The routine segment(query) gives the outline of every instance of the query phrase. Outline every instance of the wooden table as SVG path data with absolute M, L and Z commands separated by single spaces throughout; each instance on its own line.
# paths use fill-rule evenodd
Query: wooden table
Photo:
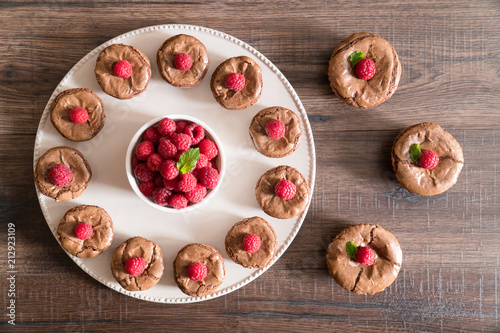
M 500 4 L 498 0 L 414 1 L 317 1 L 232 2 L 176 1 L 76 1 L 0 1 L 0 129 L 1 253 L 2 317 L 0 331 L 35 332 L 160 331 L 317 331 L 321 332 L 340 331 L 500 331 L 500 186 L 498 178 L 500 119 Z M 108 39 L 139 27 L 171 23 L 193 24 L 221 30 L 252 45 L 272 61 L 294 86 L 308 113 L 315 139 L 317 158 L 316 186 L 307 217 L 298 235 L 281 259 L 257 280 L 228 295 L 202 303 L 179 305 L 155 304 L 131 298 L 111 290 L 87 275 L 63 252 L 45 222 L 37 201 L 32 176 L 32 158 L 35 134 L 44 107 L 59 81 L 80 58 Z M 371 31 L 388 39 L 400 56 L 403 72 L 398 90 L 388 102 L 369 110 L 357 110 L 340 102 L 330 90 L 326 73 L 328 60 L 334 47 L 340 40 L 356 31 Z M 340 288 L 328 274 L 325 257 L 327 245 L 340 230 L 349 225 L 363 222 L 380 224 L 394 234 L 402 245 L 405 259 L 398 279 L 385 291 L 373 296 L 359 296 Z M 443 195 L 420 197 L 405 192 L 396 180 L 390 164 L 390 149 L 395 136 L 406 126 L 425 121 L 438 123 L 451 133 L 462 146 L 466 162 L 457 184 Z M 10 303 L 7 241 L 9 222 L 15 227 L 16 274 L 15 278 L 16 326 L 7 324 Z

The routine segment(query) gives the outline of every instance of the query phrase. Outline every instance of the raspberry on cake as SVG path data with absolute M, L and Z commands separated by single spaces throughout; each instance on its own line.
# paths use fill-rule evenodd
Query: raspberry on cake
M 130 63 L 126 60 L 121 60 L 116 63 L 113 67 L 113 71 L 116 76 L 126 79 L 132 76 L 132 67 Z
M 211 78 L 210 86 L 215 100 L 223 107 L 230 110 L 239 110 L 247 108 L 255 104 L 260 98 L 263 86 L 262 73 L 260 66 L 251 58 L 244 56 L 230 58 L 221 63 L 215 70 Z
M 146 267 L 146 262 L 144 258 L 140 257 L 132 257 L 126 261 L 124 268 L 125 272 L 135 277 L 141 275 L 144 271 Z
M 226 76 L 225 81 L 225 85 L 227 89 L 235 91 L 240 91 L 244 89 L 245 85 L 245 80 L 244 76 L 238 73 L 231 73 Z
M 202 80 L 207 72 L 209 63 L 208 53 L 203 43 L 195 37 L 184 34 L 180 34 L 171 37 L 166 40 L 157 52 L 157 63 L 158 71 L 165 81 L 176 87 L 187 88 L 191 88 L 199 84 Z
M 244 238 L 243 237 L 242 246 L 243 250 L 247 252 L 248 253 L 253 253 L 259 250 L 261 245 L 261 240 L 259 236 L 255 234 L 246 234 Z
M 273 119 L 267 123 L 265 127 L 266 134 L 270 137 L 274 139 L 279 139 L 283 137 L 285 133 L 285 127 L 284 122 L 278 119 Z
M 227 233 L 225 239 L 225 246 L 228 256 L 236 263 L 246 268 L 262 268 L 268 266 L 274 259 L 277 248 L 277 237 L 275 231 L 267 221 L 259 217 L 255 216 L 250 218 L 246 218 L 234 224 Z
M 296 187 L 295 184 L 290 181 L 286 179 L 279 180 L 275 187 L 275 192 L 277 196 L 284 200 L 288 200 L 292 199 L 295 195 L 296 191 Z
M 396 279 L 400 270 L 402 262 L 402 252 L 399 244 L 396 238 L 389 232 L 378 225 L 370 224 L 359 224 L 350 226 L 339 233 L 328 246 L 326 259 L 330 274 L 339 285 L 344 288 L 357 294 L 374 294 L 384 290 Z
M 182 71 L 186 71 L 190 69 L 193 63 L 192 59 L 188 54 L 184 53 L 178 53 L 174 58 L 174 64 L 176 68 Z
M 93 232 L 92 226 L 90 224 L 83 222 L 82 222 L 77 225 L 76 225 L 74 229 L 74 233 L 77 238 L 81 240 L 84 240 L 89 238 L 92 236 Z
M 368 80 L 372 78 L 375 74 L 376 70 L 373 60 L 365 58 L 363 58 L 358 62 L 354 68 L 357 77 L 362 80 Z
M 83 108 L 79 107 L 75 107 L 69 111 L 69 116 L 71 121 L 76 124 L 82 124 L 86 122 L 88 120 L 89 116 L 87 111 Z
M 61 187 L 65 186 L 69 184 L 73 178 L 73 174 L 70 168 L 64 164 L 56 164 L 50 168 L 49 173 L 49 177 L 53 184 L 59 187 Z
M 202 281 L 207 275 L 207 269 L 206 265 L 200 262 L 196 262 L 191 264 L 190 264 L 187 269 L 187 274 L 189 279 L 193 281 Z

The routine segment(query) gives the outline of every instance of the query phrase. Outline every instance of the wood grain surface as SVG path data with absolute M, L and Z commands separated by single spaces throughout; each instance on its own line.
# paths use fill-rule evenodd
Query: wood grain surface
M 499 0 L 411 1 L 212 1 L 31 1 L 0 1 L 0 196 L 0 257 L 2 295 L 0 331 L 9 332 L 164 332 L 212 331 L 217 332 L 328 332 L 339 331 L 500 332 L 500 181 L 499 177 L 500 93 L 500 4 Z M 62 250 L 48 228 L 37 201 L 32 174 L 32 158 L 35 135 L 42 111 L 58 83 L 77 61 L 100 44 L 124 32 L 151 25 L 172 23 L 193 24 L 220 30 L 249 43 L 271 60 L 291 82 L 308 112 L 315 139 L 317 158 L 316 186 L 307 218 L 293 243 L 277 263 L 255 281 L 231 294 L 205 302 L 181 305 L 156 304 L 134 299 L 108 289 L 83 272 Z M 398 51 L 403 70 L 399 87 L 391 99 L 374 109 L 358 110 L 339 101 L 328 86 L 327 67 L 330 55 L 338 41 L 357 31 L 369 31 L 385 37 Z M 347 225 L 370 222 L 380 224 L 398 238 L 405 256 L 399 277 L 387 290 L 373 296 L 359 296 L 340 288 L 328 274 L 325 256 L 328 243 Z M 434 122 L 448 130 L 464 148 L 465 164 L 457 184 L 444 194 L 428 198 L 411 195 L 399 185 L 391 168 L 390 151 L 393 139 L 406 126 L 425 121 Z M 16 250 L 16 326 L 8 325 L 9 287 L 7 236 L 9 223 L 15 224 Z

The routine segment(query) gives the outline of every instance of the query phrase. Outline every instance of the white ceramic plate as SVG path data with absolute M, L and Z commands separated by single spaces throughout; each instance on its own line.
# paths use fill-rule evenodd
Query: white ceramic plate
M 264 56 L 246 43 L 224 33 L 203 27 L 184 25 L 160 25 L 128 32 L 101 45 L 82 58 L 65 76 L 53 93 L 41 117 L 34 149 L 34 167 L 40 155 L 52 147 L 63 145 L 76 148 L 86 157 L 93 171 L 91 182 L 83 195 L 73 200 L 58 203 L 38 192 L 39 203 L 48 225 L 55 237 L 58 223 L 67 210 L 80 204 L 97 205 L 105 209 L 113 219 L 115 235 L 111 247 L 96 258 L 82 259 L 69 255 L 86 273 L 110 288 L 127 295 L 152 302 L 173 303 L 187 303 L 211 299 L 231 292 L 251 282 L 267 269 L 246 269 L 234 263 L 226 254 L 224 244 L 225 235 L 232 225 L 243 218 L 258 216 L 265 218 L 274 228 L 278 237 L 278 249 L 274 263 L 285 251 L 299 231 L 307 211 L 292 219 L 280 220 L 266 215 L 257 204 L 254 192 L 256 181 L 266 170 L 279 165 L 290 165 L 299 170 L 308 180 L 312 196 L 316 167 L 313 137 L 304 107 L 291 85 L 279 70 Z M 126 150 L 133 135 L 142 125 L 154 118 L 175 113 L 193 116 L 208 124 L 218 135 L 223 144 L 226 156 L 226 172 L 221 187 L 208 204 L 186 214 L 175 214 L 159 211 L 144 203 L 133 191 L 127 179 L 125 168 Z M 148 56 L 152 64 L 152 77 L 145 92 L 129 100 L 119 100 L 105 94 L 96 81 L 94 73 L 95 61 L 100 51 L 117 42 L 135 46 Z M 106 122 L 102 131 L 90 141 L 78 143 L 72 142 L 62 137 L 51 124 L 49 115 L 51 102 L 63 90 L 80 87 L 90 88 L 102 98 L 106 115 Z M 123 289 L 112 276 L 109 265 L 114 248 L 132 236 L 141 236 L 156 242 L 163 250 L 166 268 L 163 276 L 157 285 L 146 291 L 130 292 Z M 209 84 L 214 69 L 227 58 L 242 55 L 250 56 L 261 66 L 264 84 L 261 98 L 255 105 L 244 110 L 234 111 L 223 109 L 213 98 Z M 189 297 L 178 289 L 173 276 L 172 263 L 178 251 L 185 245 L 192 242 L 205 243 L 219 250 L 225 260 L 226 278 L 217 291 L 205 297 Z M 161 78 L 156 67 L 156 52 L 166 39 L 180 33 L 192 35 L 204 43 L 208 51 L 210 63 L 206 77 L 195 88 L 185 89 L 173 87 Z M 278 159 L 268 158 L 258 153 L 253 146 L 248 131 L 251 119 L 260 110 L 271 106 L 283 106 L 296 112 L 301 119 L 304 133 L 300 147 L 291 155 Z

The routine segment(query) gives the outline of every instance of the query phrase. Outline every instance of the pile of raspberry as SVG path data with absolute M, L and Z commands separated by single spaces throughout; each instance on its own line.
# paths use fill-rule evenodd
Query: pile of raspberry
M 219 169 L 217 165 L 218 148 L 214 141 L 205 135 L 205 130 L 201 125 L 187 121 L 181 120 L 175 121 L 169 118 L 164 118 L 159 123 L 148 128 L 140 138 L 131 162 L 135 177 L 139 183 L 139 189 L 144 195 L 160 206 L 182 209 L 188 206 L 202 201 L 210 190 L 216 187 L 219 181 Z M 177 166 L 182 153 L 193 149 L 199 149 L 199 159 L 192 164 L 193 168 L 185 168 Z

